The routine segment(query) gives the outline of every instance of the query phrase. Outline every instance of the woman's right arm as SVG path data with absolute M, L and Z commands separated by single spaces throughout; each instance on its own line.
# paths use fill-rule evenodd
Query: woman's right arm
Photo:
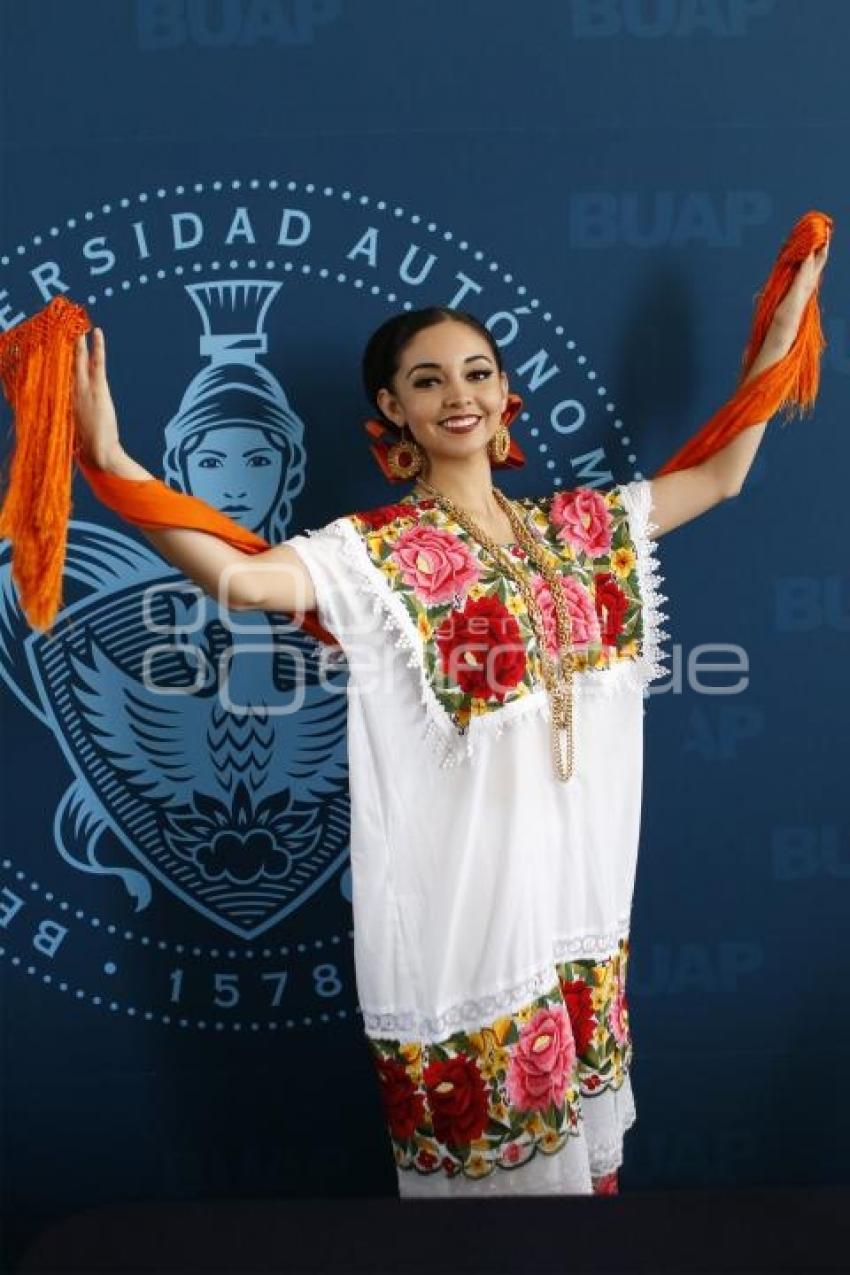
M 233 610 L 279 610 L 295 615 L 316 608 L 316 598 L 310 574 L 295 550 L 283 543 L 256 554 L 246 554 L 210 533 L 179 527 L 154 529 L 138 528 L 160 554 L 221 604 Z M 76 344 L 74 405 L 83 459 L 99 468 L 120 477 L 141 481 L 154 477 L 124 451 L 119 439 L 117 419 L 106 376 L 105 343 L 102 329 L 94 329 L 91 353 L 83 335 Z

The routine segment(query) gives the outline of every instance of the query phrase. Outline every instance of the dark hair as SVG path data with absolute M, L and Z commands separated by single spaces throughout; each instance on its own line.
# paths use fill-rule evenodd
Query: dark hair
M 362 378 L 367 397 L 378 412 L 377 395 L 381 387 L 389 388 L 398 369 L 402 352 L 411 339 L 422 330 L 448 320 L 464 323 L 484 338 L 490 347 L 499 371 L 503 371 L 503 363 L 497 344 L 488 329 L 471 313 L 442 306 L 432 306 L 395 315 L 383 323 L 369 338 L 362 359 Z

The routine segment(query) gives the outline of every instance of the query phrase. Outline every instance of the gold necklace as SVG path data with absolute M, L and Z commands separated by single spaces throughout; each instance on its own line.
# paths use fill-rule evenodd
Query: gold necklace
M 548 651 L 543 613 L 526 574 L 510 555 L 477 525 L 470 515 L 421 477 L 416 479 L 416 487 L 429 494 L 441 508 L 482 545 L 517 584 L 523 596 L 538 642 L 544 681 L 550 700 L 552 750 L 555 772 L 559 779 L 566 782 L 572 776 L 574 763 L 573 712 L 573 673 L 576 660 L 571 646 L 572 630 L 566 599 L 560 576 L 548 566 L 544 552 L 534 539 L 510 501 L 499 489 L 491 487 L 492 494 L 509 519 L 517 539 L 531 560 L 536 564 L 548 587 L 555 605 L 558 659 L 554 660 Z M 566 731 L 567 748 L 565 757 L 561 731 Z

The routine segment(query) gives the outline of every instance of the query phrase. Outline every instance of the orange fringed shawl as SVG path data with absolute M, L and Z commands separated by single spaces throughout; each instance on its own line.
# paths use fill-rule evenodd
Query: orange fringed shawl
M 58 296 L 33 317 L 0 336 L 0 380 L 14 413 L 16 440 L 5 499 L 0 514 L 0 534 L 13 542 L 12 573 L 29 626 L 42 630 L 51 628 L 60 606 L 74 459 L 98 498 L 130 522 L 146 528 L 177 526 L 202 530 L 215 535 L 246 553 L 258 553 L 269 547 L 267 542 L 198 498 L 171 490 L 159 478 L 141 481 L 114 477 L 84 462 L 75 443 L 72 399 L 74 341 L 91 326 L 85 309 Z M 806 306 L 795 341 L 787 354 L 747 384 L 742 384 L 762 344 L 778 304 L 788 290 L 797 268 L 809 253 L 822 247 L 831 233 L 833 220 L 823 212 L 809 211 L 797 222 L 783 245 L 758 302 L 736 392 L 659 471 L 656 476 L 694 465 L 715 453 L 746 427 L 766 420 L 779 409 L 810 411 L 818 390 L 821 352 L 825 349 L 816 288 Z M 297 619 L 302 628 L 330 645 L 337 642 L 312 612 Z

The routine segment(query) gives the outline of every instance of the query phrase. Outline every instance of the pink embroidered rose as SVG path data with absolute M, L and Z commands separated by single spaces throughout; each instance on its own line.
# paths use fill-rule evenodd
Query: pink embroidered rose
M 509 1099 L 513 1105 L 523 1110 L 545 1110 L 551 1102 L 557 1106 L 562 1103 L 576 1059 L 575 1045 L 566 1008 L 562 1003 L 540 1009 L 524 1027 L 512 1052 L 506 1082 Z
M 608 1018 L 608 1022 L 612 1033 L 618 1045 L 622 1046 L 627 1043 L 629 1036 L 629 1023 L 628 1012 L 623 988 L 620 984 L 612 1001 Z
M 607 554 L 611 548 L 612 530 L 611 514 L 604 498 L 599 492 L 589 488 L 580 487 L 571 491 L 560 492 L 551 500 L 550 519 L 555 528 L 558 539 L 569 543 L 578 549 L 594 557 Z
M 455 595 L 463 597 L 470 586 L 478 580 L 480 572 L 475 558 L 457 536 L 441 529 L 421 524 L 406 529 L 398 538 L 392 552 L 393 558 L 399 563 L 403 580 L 416 591 L 417 595 L 429 605 L 451 601 Z
M 572 645 L 581 646 L 600 642 L 601 636 L 598 616 L 590 592 L 577 580 L 569 575 L 561 577 L 571 625 Z M 547 649 L 553 657 L 557 657 L 557 635 L 555 603 L 544 577 L 538 573 L 531 577 L 532 589 L 542 609 Z

